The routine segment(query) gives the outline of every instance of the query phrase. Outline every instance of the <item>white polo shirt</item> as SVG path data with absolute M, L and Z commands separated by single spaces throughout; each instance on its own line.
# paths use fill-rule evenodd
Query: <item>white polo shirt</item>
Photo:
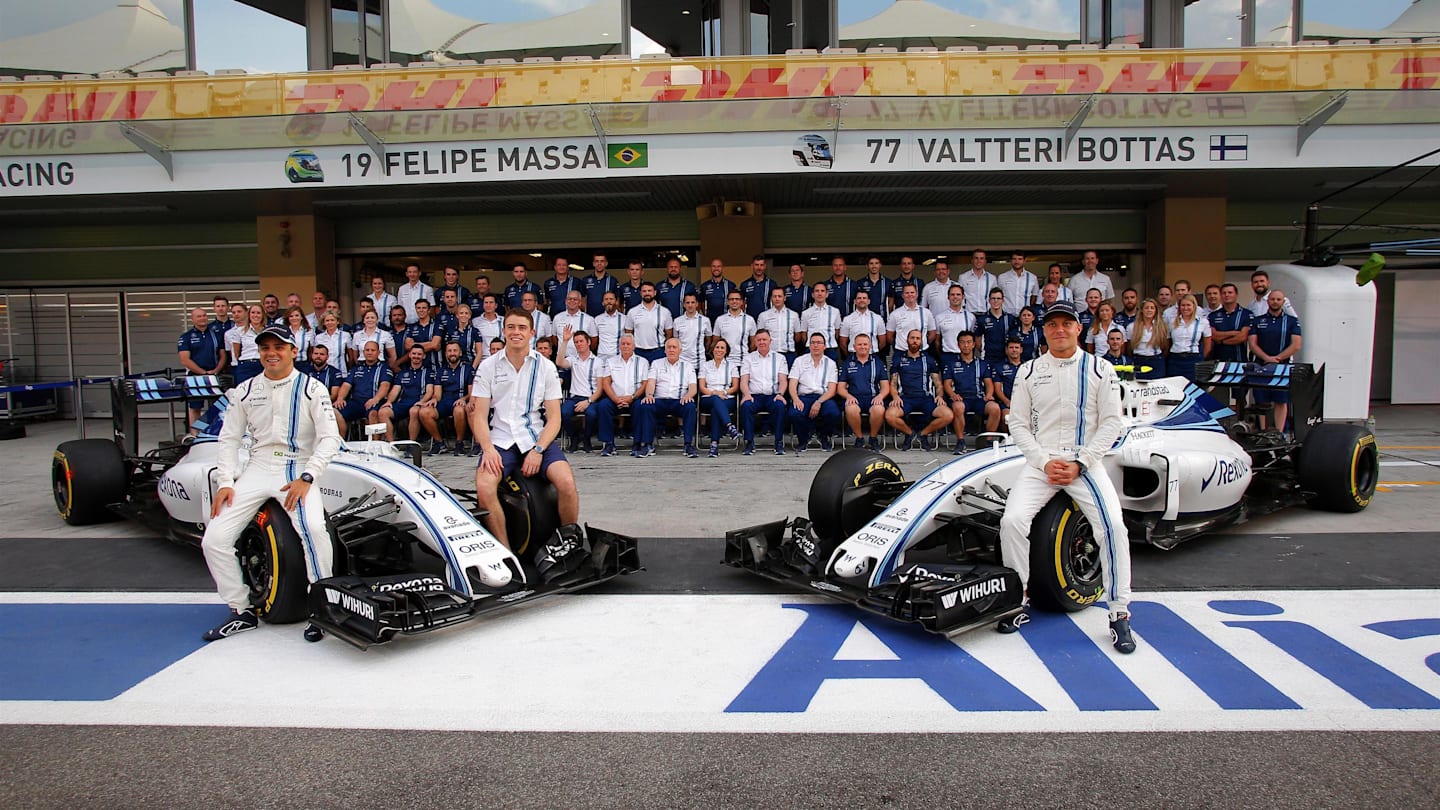
M 856 310 L 844 318 L 841 325 L 840 335 L 847 339 L 847 346 L 851 344 L 856 336 L 862 334 L 868 335 L 871 339 L 871 349 L 875 352 L 879 347 L 878 342 L 879 338 L 885 331 L 885 319 L 873 310 L 860 311 Z M 854 351 L 852 346 L 850 353 Z
M 1013 316 L 1018 316 L 1021 309 L 1031 304 L 1032 297 L 1038 301 L 1040 294 L 1040 285 L 1036 276 L 1028 271 L 1023 270 L 1017 275 L 1012 268 L 999 276 L 997 285 L 1004 293 L 1003 311 Z
M 988 298 L 990 290 L 999 285 L 996 276 L 984 270 L 977 276 L 972 267 L 967 269 L 958 277 L 958 283 L 965 289 L 965 308 L 974 313 L 984 312 L 989 307 Z
M 604 374 L 606 367 L 606 361 L 591 352 L 588 357 L 582 359 L 577 356 L 568 358 L 571 372 L 569 393 L 571 397 L 581 397 L 590 398 L 599 392 L 598 381 Z
M 705 382 L 708 389 L 712 395 L 724 396 L 724 392 L 729 388 L 732 379 L 738 378 L 739 374 L 738 366 L 728 357 L 718 365 L 714 360 L 707 360 L 700 364 L 699 375 Z
M 502 338 L 503 317 L 497 315 L 493 321 L 481 315 L 472 319 L 471 326 L 479 335 L 477 342 L 477 356 L 482 358 L 490 356 L 490 342 L 496 338 Z
M 959 310 L 947 309 L 936 317 L 937 326 L 940 336 L 940 350 L 945 353 L 959 354 L 958 337 L 961 331 L 975 331 L 976 325 L 974 314 L 963 308 Z
M 237 344 L 241 347 L 234 361 L 258 360 L 259 356 L 256 338 L 258 333 L 248 327 L 234 327 L 225 333 L 225 350 L 234 354 L 233 346 Z
M 1193 321 L 1187 323 L 1177 318 L 1168 323 L 1171 335 L 1171 353 L 1184 354 L 1200 353 L 1203 348 L 1203 339 L 1210 336 L 1212 332 L 1208 319 L 1197 315 Z
M 650 350 L 662 348 L 666 339 L 665 331 L 673 328 L 673 319 L 669 311 L 656 300 L 648 309 L 643 303 L 632 308 L 627 313 L 632 324 L 637 349 Z
M 649 362 L 637 354 L 633 354 L 628 362 L 618 355 L 607 358 L 604 373 L 611 381 L 611 388 L 617 396 L 634 396 L 648 376 Z
M 781 377 L 787 376 L 788 364 L 783 355 L 775 351 L 773 347 L 768 355 L 762 356 L 758 351 L 748 354 L 741 365 L 741 377 L 749 377 L 748 386 L 751 396 L 772 396 L 782 391 L 777 387 Z
M 808 342 L 809 336 L 817 332 L 822 333 L 826 340 L 826 348 L 838 348 L 837 334 L 842 320 L 838 308 L 827 304 L 823 308 L 817 305 L 810 305 L 801 316 L 802 329 Z
M 704 359 L 706 352 L 705 339 L 711 335 L 711 327 L 709 319 L 697 312 L 693 317 L 683 314 L 672 321 L 674 334 L 681 342 L 681 359 L 689 363 L 692 367 L 696 366 Z
M 543 429 L 543 402 L 561 399 L 561 386 L 555 365 L 532 349 L 518 371 L 502 351 L 484 360 L 477 369 L 471 392 L 473 396 L 489 398 L 491 406 L 490 432 L 495 448 L 514 447 L 522 452 L 527 452 L 536 445 Z
M 575 332 L 584 331 L 594 337 L 595 329 L 595 319 L 581 309 L 572 315 L 568 310 L 555 315 L 551 320 L 551 327 L 555 336 L 563 339 L 565 329 L 569 327 Z M 573 343 L 573 332 L 572 340 L 566 343 L 562 348 L 567 356 L 574 357 L 578 356 Z
M 595 353 L 607 358 L 618 355 L 620 338 L 627 332 L 633 332 L 633 326 L 627 315 L 617 310 L 614 314 L 603 313 L 594 317 L 597 344 L 593 346 Z
M 835 362 L 825 355 L 817 362 L 810 353 L 797 357 L 790 371 L 789 378 L 797 380 L 797 393 L 801 395 L 824 394 L 828 386 L 838 382 L 838 368 Z
M 349 336 L 349 346 L 355 350 L 359 358 L 359 362 L 363 362 L 363 349 L 365 344 L 369 342 L 375 342 L 380 350 L 380 360 L 387 358 L 386 349 L 396 347 L 393 334 L 377 327 L 374 332 L 356 331 Z
M 688 387 L 697 384 L 696 366 L 684 360 L 678 360 L 672 364 L 667 358 L 657 361 L 650 366 L 647 377 L 655 382 L 653 396 L 657 399 L 679 399 L 686 391 Z
M 934 314 L 927 309 L 917 305 L 914 309 L 902 306 L 891 312 L 886 325 L 887 332 L 895 333 L 895 344 L 901 346 L 905 345 L 909 332 L 917 329 L 921 331 L 924 339 L 928 342 L 928 332 L 937 330 L 937 324 Z
M 921 292 L 920 305 L 928 309 L 938 317 L 941 313 L 949 308 L 948 291 L 951 286 L 962 286 L 952 277 L 942 281 L 938 278 L 925 284 Z
M 755 334 L 758 327 L 754 319 L 743 311 L 736 317 L 727 311 L 716 318 L 713 327 L 713 333 L 719 337 L 724 338 L 729 346 L 731 358 L 737 360 L 742 359 L 752 351 L 748 345 L 749 341 Z
M 782 306 L 778 311 L 772 307 L 764 311 L 757 319 L 757 328 L 769 330 L 772 340 L 772 349 L 778 348 L 782 351 L 791 351 L 794 344 L 794 335 L 802 329 L 799 315 L 787 307 Z
M 418 315 L 415 308 L 415 302 L 421 299 L 425 299 L 433 304 L 435 295 L 433 288 L 423 282 L 417 282 L 413 285 L 408 283 L 400 285 L 396 294 L 397 303 L 405 309 L 407 324 L 415 324 L 418 320 Z M 385 315 L 388 319 L 388 309 Z
M 1102 297 L 1102 301 L 1114 299 L 1115 294 L 1112 282 L 1106 274 L 1097 270 L 1092 278 L 1083 271 L 1071 277 L 1069 281 L 1069 287 L 1077 301 L 1084 301 L 1086 295 L 1091 288 L 1100 290 Z

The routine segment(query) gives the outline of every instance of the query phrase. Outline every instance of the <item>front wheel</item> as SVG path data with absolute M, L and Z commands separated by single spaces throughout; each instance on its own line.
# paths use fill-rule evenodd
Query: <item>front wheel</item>
M 128 474 L 124 455 L 115 441 L 102 439 L 84 439 L 64 442 L 57 447 L 52 460 L 52 493 L 59 516 L 69 525 L 86 525 L 105 521 L 115 517 L 107 506 L 124 501 L 128 484 Z
M 1314 508 L 1343 513 L 1359 512 L 1368 506 L 1373 497 L 1379 479 L 1379 454 L 1374 434 L 1362 426 L 1339 423 L 1320 423 L 1311 428 L 1303 443 L 1294 454 L 1295 467 L 1301 487 L 1315 495 L 1308 502 Z
M 1062 491 L 1056 494 L 1036 516 L 1032 524 L 1030 538 L 1030 571 L 1029 594 L 1032 602 L 1042 609 L 1064 612 L 1077 612 L 1099 600 L 1104 592 L 1100 547 L 1088 519 L 1069 495 Z
M 872 484 L 905 481 L 904 476 L 898 466 L 884 454 L 853 448 L 839 452 L 823 463 L 812 481 L 808 496 L 808 517 L 816 535 L 822 539 L 838 543 L 863 527 L 877 516 L 883 507 L 869 502 L 851 502 L 847 510 L 846 492 Z
M 542 475 L 528 477 L 516 473 L 501 480 L 498 488 L 506 522 L 506 531 L 512 552 L 518 557 L 531 548 L 537 548 L 548 540 L 560 526 L 558 510 L 558 494 L 553 484 Z
M 304 551 L 301 540 L 288 515 L 277 501 L 271 500 L 265 503 L 242 534 L 237 546 L 242 572 L 251 593 L 251 603 L 260 617 L 270 623 L 280 624 L 298 622 L 308 617 L 310 612 L 307 602 L 309 582 Z

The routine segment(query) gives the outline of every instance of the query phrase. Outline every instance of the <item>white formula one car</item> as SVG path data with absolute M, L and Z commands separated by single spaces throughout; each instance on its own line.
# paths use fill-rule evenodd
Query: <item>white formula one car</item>
M 950 636 L 1003 618 L 1020 609 L 1022 594 L 1017 574 L 999 563 L 998 533 L 1008 491 L 1026 461 L 1007 435 L 989 434 L 997 443 L 935 468 L 914 483 L 905 481 L 899 468 L 883 454 L 852 449 L 828 459 L 811 482 L 807 516 L 728 532 L 724 562 Z M 1127 427 L 1102 463 L 1120 497 L 1130 541 L 1169 549 L 1192 537 L 1300 503 L 1338 512 L 1357 512 L 1369 505 L 1379 477 L 1378 451 L 1373 434 L 1364 426 L 1322 422 L 1323 374 L 1307 365 L 1261 366 L 1237 363 L 1201 363 L 1196 375 L 1215 395 L 1181 378 L 1121 381 Z M 1067 494 L 1059 493 L 1037 516 L 1032 526 L 1030 597 L 1037 607 L 1076 612 L 1102 598 L 1101 559 L 1088 522 Z M 1268 406 L 1244 408 L 1238 414 L 1222 403 L 1248 389 L 1288 389 L 1295 437 L 1255 428 Z M 941 550 L 917 562 L 927 548 Z
M 309 620 L 360 648 L 391 640 L 395 635 L 427 632 L 549 595 L 577 590 L 641 569 L 634 539 L 598 529 L 559 525 L 554 487 L 537 478 L 511 477 L 501 482 L 501 496 L 514 553 L 498 542 L 484 527 L 474 493 L 449 489 L 419 465 L 419 446 L 412 442 L 349 442 L 334 458 L 317 485 L 324 498 L 336 558 L 333 577 L 309 584 L 300 539 L 280 504 L 272 500 L 259 510 L 236 548 L 259 617 L 276 624 Z M 115 439 L 83 439 L 60 444 L 52 462 L 52 486 L 59 515 L 69 524 L 93 523 L 118 515 L 138 521 L 176 542 L 198 546 L 209 520 L 218 452 L 216 413 L 223 413 L 223 387 L 215 376 L 166 379 L 116 379 L 111 384 Z M 191 399 L 213 400 L 206 433 L 192 441 L 168 442 L 142 455 L 138 451 L 139 403 L 182 403 Z

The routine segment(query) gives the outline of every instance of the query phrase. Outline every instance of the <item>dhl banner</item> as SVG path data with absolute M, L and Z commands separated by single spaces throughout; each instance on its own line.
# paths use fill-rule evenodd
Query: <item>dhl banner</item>
M 294 115 L 308 113 L 393 112 L 615 103 L 857 97 L 1084 96 L 1102 94 L 1244 93 L 1331 90 L 1422 90 L 1440 87 L 1440 44 L 1355 47 L 1250 48 L 1241 50 L 1041 51 L 871 55 L 617 60 L 266 75 L 9 83 L 0 86 L 0 125 Z
M 1440 141 L 1440 125 L 1328 127 L 1308 140 L 1303 156 L 1296 156 L 1294 127 L 1243 127 L 1219 122 L 1197 127 L 1125 128 L 1085 128 L 1068 144 L 1062 131 L 1029 129 L 954 129 L 942 131 L 808 131 L 678 135 L 601 142 L 597 137 L 472 141 L 387 145 L 382 157 L 364 146 L 320 146 L 291 149 L 240 149 L 173 153 L 174 180 L 148 156 L 140 153 L 31 158 L 0 158 L 0 196 L 35 197 L 54 195 L 233 190 L 344 188 L 638 176 L 691 176 L 730 173 L 739 165 L 752 174 L 836 173 L 987 172 L 1051 170 L 1128 171 L 1244 170 L 1329 167 L 1374 167 L 1423 153 Z M 1424 165 L 1440 162 L 1434 155 Z

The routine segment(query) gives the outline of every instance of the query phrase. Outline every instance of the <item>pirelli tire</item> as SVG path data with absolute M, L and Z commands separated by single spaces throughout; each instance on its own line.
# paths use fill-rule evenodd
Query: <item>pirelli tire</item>
M 1293 456 L 1297 476 L 1302 489 L 1313 494 L 1308 503 L 1313 508 L 1342 513 L 1354 513 L 1365 509 L 1371 503 L 1379 478 L 1379 452 L 1375 437 L 1371 431 L 1360 425 L 1321 422 L 1312 427 Z
M 808 517 L 816 536 L 824 540 L 837 543 L 860 529 L 882 511 L 882 507 L 842 514 L 842 503 L 846 491 L 868 484 L 905 481 L 903 473 L 897 465 L 885 455 L 867 450 L 854 448 L 841 451 L 825 461 L 814 476 L 808 495 Z
M 553 484 L 541 475 L 527 477 L 522 475 L 511 475 L 502 479 L 499 485 L 499 495 L 506 521 L 506 534 L 513 553 L 518 557 L 537 548 L 559 528 L 558 494 Z
M 1062 491 L 1056 494 L 1036 516 L 1032 524 L 1030 538 L 1031 568 L 1028 589 L 1031 602 L 1041 609 L 1060 612 L 1079 612 L 1103 597 L 1104 585 L 1101 551 L 1088 519 L 1069 495 Z
M 236 548 L 245 582 L 250 589 L 252 605 L 261 619 L 272 624 L 294 623 L 309 618 L 308 598 L 309 582 L 302 540 L 280 503 L 272 499 L 266 502 L 243 532 Z
M 52 488 L 55 504 L 61 518 L 70 525 L 87 525 L 106 521 L 117 517 L 107 506 L 125 501 L 128 484 L 128 471 L 123 452 L 114 441 L 106 439 L 83 439 L 64 442 L 57 447 L 52 460 Z

